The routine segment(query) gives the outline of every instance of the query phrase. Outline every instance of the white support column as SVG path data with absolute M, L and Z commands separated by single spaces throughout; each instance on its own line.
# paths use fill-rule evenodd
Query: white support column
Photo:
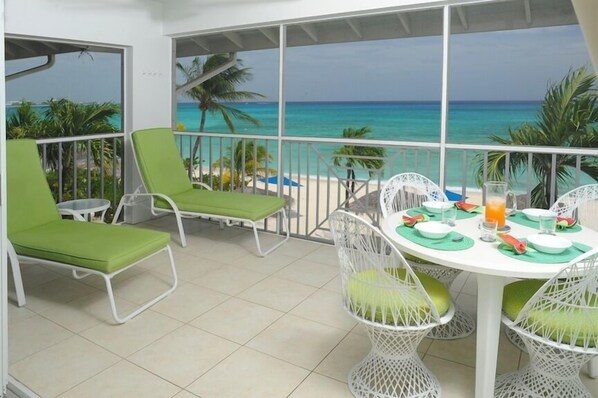
M 6 131 L 5 122 L 0 123 L 0 396 L 5 396 L 8 380 L 8 325 L 7 302 L 7 273 L 8 275 L 7 246 L 6 197 Z M 6 102 L 5 93 L 5 58 L 4 33 L 5 29 L 4 24 L 4 0 L 0 0 L 0 30 L 2 34 L 0 42 L 0 106 L 3 121 L 6 116 L 5 111 Z
M 278 160 L 277 164 L 278 176 L 278 196 L 282 198 L 283 188 L 282 180 L 283 176 L 282 141 L 283 134 L 285 130 L 285 113 L 286 109 L 285 86 L 285 66 L 286 44 L 286 25 L 279 25 L 279 67 L 278 110 L 278 129 L 277 146 Z
M 439 163 L 439 186 L 444 189 L 445 187 L 445 179 L 446 147 L 446 140 L 448 125 L 448 100 L 449 78 L 450 44 L 450 36 L 451 10 L 449 6 L 444 6 L 443 31 L 443 53 L 442 76 L 441 118 L 440 144 Z
M 593 64 L 595 72 L 598 73 L 598 24 L 595 23 L 598 19 L 598 2 L 595 0 L 572 0 L 572 2 L 577 18 L 585 39 L 587 49 Z

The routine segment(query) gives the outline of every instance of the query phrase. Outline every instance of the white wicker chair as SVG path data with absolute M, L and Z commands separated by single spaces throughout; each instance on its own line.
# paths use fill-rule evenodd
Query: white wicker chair
M 559 197 L 549 209 L 562 217 L 570 217 L 576 219 L 581 224 L 594 229 L 598 229 L 598 212 L 595 211 L 593 206 L 587 206 L 592 202 L 598 202 L 598 184 L 589 184 L 574 189 Z M 509 340 L 516 346 L 522 350 L 526 351 L 524 344 L 515 332 L 511 329 L 507 329 L 506 334 Z M 598 360 L 594 359 L 588 363 L 588 375 L 593 378 L 598 378 Z
M 592 202 L 598 202 L 598 184 L 589 184 L 577 188 L 570 191 L 558 198 L 550 208 L 550 210 L 556 213 L 560 216 L 574 218 L 582 225 L 587 226 L 594 229 L 598 229 L 598 214 L 591 206 L 587 206 Z
M 439 186 L 426 177 L 417 173 L 404 173 L 393 176 L 382 188 L 380 195 L 380 209 L 384 218 L 397 212 L 412 208 L 421 206 L 424 201 L 432 200 L 449 201 Z M 471 316 L 454 304 L 456 309 L 455 314 L 451 322 L 433 329 L 428 337 L 436 339 L 456 339 L 470 335 L 475 329 L 475 322 Z M 406 255 L 406 259 L 415 270 L 423 272 L 441 280 L 448 288 L 462 271 L 427 262 L 412 256 Z
M 356 397 L 402 397 L 440 397 L 440 386 L 437 379 L 423 364 L 416 351 L 418 345 L 431 329 L 450 320 L 454 312 L 448 289 L 439 281 L 425 274 L 414 272 L 391 242 L 377 229 L 356 215 L 342 211 L 335 211 L 329 219 L 339 259 L 344 307 L 349 314 L 364 325 L 372 343 L 372 350 L 363 360 L 353 367 L 348 376 L 348 384 L 351 391 Z
M 526 397 L 549 397 L 570 398 L 593 397 L 579 379 L 579 372 L 583 364 L 598 355 L 598 249 L 594 249 L 574 260 L 549 281 L 529 280 L 517 281 L 505 287 L 503 303 L 503 321 L 508 327 L 516 332 L 523 341 L 530 355 L 530 364 L 519 371 L 501 376 L 497 379 L 495 397 L 503 398 Z

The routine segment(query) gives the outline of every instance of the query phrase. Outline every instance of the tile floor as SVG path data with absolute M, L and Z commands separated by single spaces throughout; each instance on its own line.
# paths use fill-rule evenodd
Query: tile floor
M 188 247 L 180 248 L 173 218 L 162 218 L 146 223 L 146 227 L 168 230 L 173 234 L 173 247 L 180 283 L 178 289 L 169 297 L 124 325 L 114 326 L 101 279 L 92 278 L 75 281 L 67 272 L 34 265 L 22 265 L 28 305 L 22 309 L 9 304 L 9 359 L 11 375 L 42 397 L 174 397 L 178 398 L 275 397 L 350 397 L 346 382 L 348 370 L 368 352 L 369 342 L 363 330 L 342 310 L 335 250 L 331 246 L 294 239 L 265 258 L 256 257 L 252 232 L 233 228 L 219 229 L 216 225 L 197 221 L 186 222 Z M 472 397 L 474 388 L 475 335 L 461 340 L 445 341 L 424 340 L 418 349 L 424 362 L 440 380 L 443 397 Z M 166 286 L 169 272 L 165 257 L 150 260 L 116 278 L 115 287 L 118 303 L 124 311 L 151 297 Z M 476 277 L 464 273 L 454 283 L 452 293 L 467 311 L 475 313 Z M 515 370 L 527 361 L 525 357 L 502 336 L 498 367 L 500 373 Z M 585 384 L 598 396 L 598 381 L 582 376 Z M 266 236 L 265 242 L 279 237 Z

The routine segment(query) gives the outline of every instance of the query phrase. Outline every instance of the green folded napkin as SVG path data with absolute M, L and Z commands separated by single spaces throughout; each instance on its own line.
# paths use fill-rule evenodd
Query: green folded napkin
M 517 254 L 512 248 L 502 242 L 498 247 L 498 248 L 501 253 L 513 258 L 527 262 L 553 264 L 566 263 L 591 249 L 591 247 L 580 243 L 574 242 L 572 246 L 561 253 L 557 254 L 551 254 L 545 253 L 535 250 L 534 251 L 528 250 L 522 254 Z M 520 241 L 525 241 L 525 239 L 520 239 Z
M 519 211 L 514 214 L 508 217 L 508 221 L 512 222 L 532 228 L 537 229 L 539 228 L 539 222 L 531 220 L 525 216 L 526 215 Z M 578 224 L 572 226 L 564 229 L 558 228 L 556 230 L 557 233 L 572 233 L 581 231 L 582 227 Z
M 452 241 L 452 239 L 462 235 L 455 232 L 451 232 L 441 239 L 431 239 L 423 237 L 415 228 L 410 228 L 400 224 L 396 229 L 397 234 L 413 242 L 425 247 L 438 250 L 451 251 L 465 250 L 473 246 L 474 242 L 471 238 L 464 236 L 463 240 L 456 242 Z

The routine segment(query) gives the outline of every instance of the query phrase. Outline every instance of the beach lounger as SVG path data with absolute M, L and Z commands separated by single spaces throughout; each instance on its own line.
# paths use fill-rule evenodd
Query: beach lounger
M 7 217 L 9 246 L 8 250 L 19 306 L 25 305 L 25 297 L 21 279 L 19 261 L 39 263 L 69 269 L 77 280 L 92 275 L 98 275 L 104 279 L 113 316 L 117 323 L 123 323 L 137 315 L 174 291 L 177 285 L 177 278 L 174 260 L 169 245 L 170 235 L 166 233 L 127 226 L 121 226 L 62 219 L 54 201 L 41 165 L 37 146 L 34 140 L 8 140 L 7 145 Z M 166 291 L 124 316 L 119 315 L 115 303 L 111 280 L 115 276 L 150 257 L 163 252 L 168 256 L 172 274 L 172 284 Z
M 124 206 L 133 206 L 138 198 L 148 196 L 151 202 L 151 212 L 155 215 L 167 213 L 175 214 L 182 247 L 186 247 L 186 239 L 181 218 L 197 218 L 204 217 L 225 221 L 228 226 L 235 222 L 246 223 L 252 226 L 258 252 L 261 256 L 265 256 L 289 240 L 289 230 L 286 226 L 287 222 L 284 199 L 277 197 L 245 193 L 214 191 L 206 184 L 190 181 L 177 148 L 173 132 L 168 128 L 155 128 L 132 132 L 132 140 L 135 158 L 147 193 L 141 193 L 139 188 L 135 193 L 126 195 L 122 199 L 115 214 L 117 220 Z M 257 229 L 257 223 L 279 213 L 282 215 L 282 224 L 286 231 L 286 236 L 267 250 L 262 249 Z

